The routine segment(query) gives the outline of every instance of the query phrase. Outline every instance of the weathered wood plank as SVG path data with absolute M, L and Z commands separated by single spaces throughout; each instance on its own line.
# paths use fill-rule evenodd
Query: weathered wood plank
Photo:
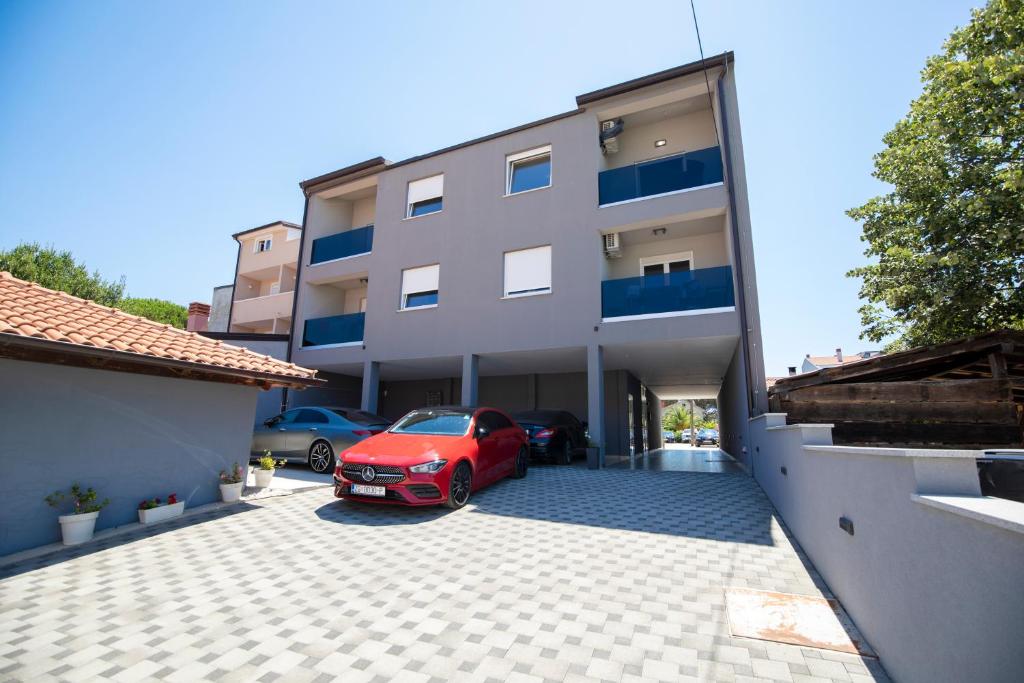
M 939 446 L 966 446 L 982 448 L 1024 448 L 1024 435 L 1019 427 L 1003 425 L 963 424 L 916 424 L 847 422 L 835 424 L 833 431 L 833 442 L 839 445 L 855 443 L 862 444 L 916 445 Z
M 802 401 L 914 401 L 951 402 L 970 401 L 1005 401 L 1012 400 L 1010 380 L 976 379 L 898 382 L 874 382 L 822 385 L 779 391 L 777 395 L 781 400 Z
M 977 401 L 937 402 L 834 401 L 781 400 L 780 404 L 781 412 L 787 413 L 787 420 L 794 422 L 824 423 L 840 421 L 910 423 L 945 423 L 968 424 L 978 423 L 1018 425 L 1017 406 L 1012 401 L 992 402 Z

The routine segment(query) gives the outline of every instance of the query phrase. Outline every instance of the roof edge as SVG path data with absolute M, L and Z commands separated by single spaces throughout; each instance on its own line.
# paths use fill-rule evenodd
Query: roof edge
M 576 98 L 577 105 L 582 106 L 606 98 L 622 94 L 677 78 L 693 74 L 718 65 L 724 59 L 726 63 L 734 62 L 734 54 L 731 50 L 704 59 L 668 69 L 579 95 Z
M 335 181 L 373 169 L 378 166 L 384 167 L 388 165 L 386 160 L 381 155 L 373 158 L 318 176 L 302 181 L 298 184 L 306 195 L 310 195 L 310 189 L 316 186 Z
M 301 230 L 302 226 L 288 221 L 278 220 L 252 228 L 246 229 L 232 234 L 232 237 L 237 239 L 240 236 L 268 228 L 278 225 L 282 225 L 289 228 Z

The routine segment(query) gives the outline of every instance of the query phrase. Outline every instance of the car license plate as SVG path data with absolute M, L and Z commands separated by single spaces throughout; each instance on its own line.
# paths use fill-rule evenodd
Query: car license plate
M 385 496 L 386 487 L 380 486 L 373 486 L 356 484 L 352 484 L 351 491 L 352 494 L 372 496 L 382 497 Z

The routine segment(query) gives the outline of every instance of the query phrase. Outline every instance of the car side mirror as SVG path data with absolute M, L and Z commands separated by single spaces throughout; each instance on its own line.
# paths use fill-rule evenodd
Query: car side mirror
M 486 427 L 479 425 L 475 429 L 475 435 L 474 435 L 477 440 L 481 440 L 485 438 L 489 435 L 489 431 Z
M 277 418 L 275 416 L 264 421 L 263 424 L 268 427 L 272 426 L 277 422 Z

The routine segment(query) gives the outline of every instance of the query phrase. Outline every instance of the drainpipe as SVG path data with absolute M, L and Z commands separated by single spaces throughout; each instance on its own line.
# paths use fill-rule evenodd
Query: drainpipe
M 751 360 L 748 333 L 748 321 L 743 273 L 742 251 L 739 236 L 739 230 L 732 167 L 725 99 L 722 86 L 728 67 L 728 61 L 723 59 L 723 70 L 717 80 L 717 87 L 722 126 L 722 141 L 730 208 L 733 257 L 736 264 L 738 276 L 737 281 L 739 285 L 737 290 L 741 327 L 741 339 L 744 355 L 744 367 L 747 389 L 748 418 L 753 416 L 754 407 L 753 392 L 753 385 L 750 368 Z
M 304 246 L 307 233 L 307 221 L 309 201 L 309 196 L 304 192 L 305 197 L 302 224 L 302 233 L 300 237 L 299 253 L 297 262 L 296 273 L 296 281 L 293 294 L 293 302 L 291 316 L 286 361 L 292 363 L 292 351 L 294 340 L 298 296 L 301 285 L 301 276 L 304 258 Z M 289 394 L 289 390 L 285 387 L 282 397 L 282 412 L 287 409 Z

